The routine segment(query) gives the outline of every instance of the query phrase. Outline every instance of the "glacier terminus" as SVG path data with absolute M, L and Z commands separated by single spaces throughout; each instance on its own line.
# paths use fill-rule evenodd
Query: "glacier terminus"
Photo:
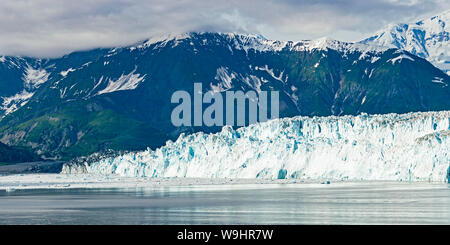
M 64 165 L 61 173 L 70 174 L 85 173 L 103 175 L 113 175 L 135 177 L 145 177 L 220 178 L 252 178 L 273 179 L 330 180 L 425 181 L 448 182 L 450 173 L 450 110 L 437 112 L 420 112 L 400 114 L 369 115 L 364 113 L 356 116 L 302 117 L 276 119 L 235 130 L 228 126 L 224 126 L 221 132 L 213 134 L 199 133 L 188 135 L 181 135 L 175 142 L 169 141 L 162 147 L 155 150 L 128 153 L 117 157 L 106 157 L 98 161 Z

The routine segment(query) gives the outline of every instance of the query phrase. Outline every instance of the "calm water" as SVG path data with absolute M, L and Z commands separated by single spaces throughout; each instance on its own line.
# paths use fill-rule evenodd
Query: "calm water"
M 60 190 L 25 190 L 10 192 L 0 191 L 0 224 L 450 224 L 450 185 L 422 183 L 417 184 L 399 183 L 333 183 L 329 185 L 309 184 L 197 186 L 152 188 L 148 189 L 82 189 Z

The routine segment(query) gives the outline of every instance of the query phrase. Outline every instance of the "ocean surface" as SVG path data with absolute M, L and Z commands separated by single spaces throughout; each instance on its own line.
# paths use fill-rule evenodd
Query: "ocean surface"
M 450 184 L 428 183 L 410 183 L 363 182 L 357 183 L 307 184 L 244 184 L 222 185 L 175 186 L 143 188 L 111 189 L 43 189 L 17 190 L 10 193 L 0 189 L 0 224 L 450 224 Z

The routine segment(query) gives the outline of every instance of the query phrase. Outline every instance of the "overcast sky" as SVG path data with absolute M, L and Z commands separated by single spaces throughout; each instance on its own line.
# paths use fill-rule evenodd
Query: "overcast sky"
M 450 8 L 450 1 L 446 0 L 299 0 L 235 0 L 227 1 L 197 0 L 48 0 L 1 0 L 0 9 L 0 54 L 51 57 L 59 56 L 72 51 L 86 49 L 130 44 L 156 34 L 195 31 L 212 31 L 250 33 L 260 34 L 270 39 L 287 40 L 298 40 L 318 38 L 325 36 L 345 41 L 354 41 L 359 40 L 380 29 L 388 23 L 407 22 L 434 15 Z

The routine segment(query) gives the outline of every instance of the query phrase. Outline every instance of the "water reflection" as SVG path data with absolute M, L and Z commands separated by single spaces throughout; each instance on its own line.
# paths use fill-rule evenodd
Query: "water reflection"
M 450 186 L 446 184 L 420 183 L 365 183 L 334 183 L 330 185 L 310 184 L 238 185 L 217 185 L 115 189 L 24 190 L 20 190 L 12 193 L 0 192 L 0 224 L 7 224 L 393 224 L 450 224 Z

